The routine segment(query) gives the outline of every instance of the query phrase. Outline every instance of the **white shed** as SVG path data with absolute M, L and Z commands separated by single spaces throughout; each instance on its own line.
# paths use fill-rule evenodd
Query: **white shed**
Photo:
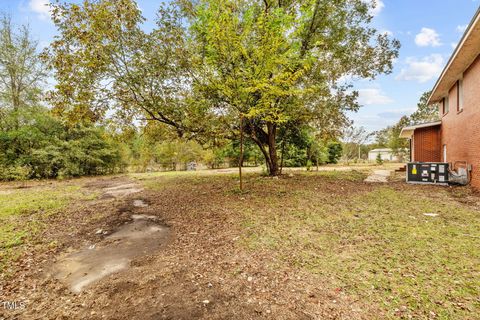
M 385 149 L 374 149 L 368 152 L 368 160 L 371 161 L 376 161 L 378 154 L 380 154 L 382 160 L 387 161 L 392 161 L 396 162 L 399 161 L 399 158 L 393 154 L 392 149 L 388 148 L 383 148 Z

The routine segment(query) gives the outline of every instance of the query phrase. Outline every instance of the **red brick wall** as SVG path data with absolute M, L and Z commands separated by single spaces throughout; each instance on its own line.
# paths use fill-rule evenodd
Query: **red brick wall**
M 440 162 L 441 156 L 440 130 L 440 126 L 435 126 L 433 127 L 421 128 L 414 130 L 413 143 L 413 161 L 418 162 Z
M 453 164 L 457 161 L 466 161 L 473 166 L 472 177 L 472 184 L 475 188 L 480 189 L 480 89 L 480 55 L 473 64 L 464 72 L 463 79 L 463 111 L 457 111 L 457 88 L 456 84 L 450 91 L 449 96 L 450 107 L 449 112 L 442 117 L 441 146 L 446 145 L 447 151 L 447 159 L 443 159 L 443 151 L 442 154 L 442 160 Z

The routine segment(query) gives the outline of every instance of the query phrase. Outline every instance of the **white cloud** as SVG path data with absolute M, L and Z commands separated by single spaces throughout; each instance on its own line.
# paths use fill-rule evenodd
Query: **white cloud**
M 425 28 L 422 28 L 420 33 L 416 35 L 415 40 L 415 42 L 418 46 L 423 47 L 431 46 L 434 47 L 441 46 L 440 37 L 438 33 L 433 29 L 427 28 L 423 27 Z
M 397 120 L 401 118 L 403 116 L 408 115 L 412 113 L 417 109 L 413 108 L 403 108 L 405 109 L 399 108 L 401 109 L 395 109 L 387 110 L 381 113 L 377 114 L 377 116 L 383 119 L 392 119 Z
M 369 5 L 370 5 L 370 11 L 369 11 L 372 16 L 378 16 L 381 12 L 385 6 L 385 5 L 383 2 L 383 0 L 361 0 L 364 2 Z
M 359 96 L 358 100 L 361 105 L 385 105 L 393 102 L 394 101 L 378 88 L 363 88 L 365 89 L 360 89 L 358 90 Z
M 458 44 L 457 42 L 453 42 L 449 45 L 451 45 L 452 49 L 456 49 L 456 48 Z
M 391 36 L 391 37 L 393 36 L 393 32 L 387 29 L 383 29 L 385 30 L 381 30 L 380 33 L 383 34 L 388 35 L 386 36 Z
M 373 0 L 373 2 L 375 6 L 371 11 L 371 14 L 374 16 L 378 16 L 381 12 L 385 6 L 385 5 L 382 0 Z
M 441 73 L 444 63 L 444 58 L 439 54 L 433 54 L 428 56 L 427 56 L 420 59 L 412 57 L 406 59 L 406 67 L 402 69 L 400 73 L 396 78 L 398 80 L 412 81 L 416 81 L 420 83 L 424 83 L 436 77 Z
M 29 3 L 29 9 L 34 12 L 37 13 L 40 18 L 45 20 L 50 19 L 50 6 L 49 8 L 50 1 L 48 0 L 30 0 Z
M 460 33 L 464 33 L 466 30 L 468 26 L 469 25 L 459 25 L 456 27 L 456 31 Z

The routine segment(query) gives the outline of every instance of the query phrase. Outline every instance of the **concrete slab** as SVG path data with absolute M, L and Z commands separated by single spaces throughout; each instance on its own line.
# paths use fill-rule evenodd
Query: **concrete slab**
M 388 179 L 391 175 L 392 171 L 390 170 L 375 170 L 371 175 L 367 177 L 364 181 L 370 183 L 387 183 L 388 181 Z
M 132 259 L 150 254 L 158 251 L 161 247 L 167 243 L 170 231 L 168 227 L 159 224 L 153 221 L 157 217 L 151 216 L 134 215 L 132 222 L 123 226 L 100 242 L 87 248 L 62 256 L 53 267 L 52 274 L 53 276 L 64 283 L 75 293 L 79 293 L 87 287 L 114 273 L 124 270 L 128 268 Z

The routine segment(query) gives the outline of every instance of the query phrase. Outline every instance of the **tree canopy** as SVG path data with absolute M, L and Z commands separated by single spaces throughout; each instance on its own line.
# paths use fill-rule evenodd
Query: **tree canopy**
M 371 8 L 376 4 L 360 0 L 288 0 L 282 1 L 262 0 L 182 0 L 160 8 L 155 28 L 148 33 L 141 28 L 144 20 L 135 0 L 84 0 L 82 4 L 58 3 L 53 5 L 53 20 L 60 33 L 44 55 L 53 69 L 57 85 L 50 98 L 57 112 L 71 121 L 83 120 L 89 122 L 100 121 L 113 110 L 119 120 L 129 122 L 135 119 L 156 121 L 168 125 L 181 137 L 194 138 L 205 142 L 220 136 L 232 140 L 241 128 L 258 147 L 264 156 L 270 175 L 279 174 L 279 160 L 277 155 L 279 130 L 293 124 L 309 125 L 322 137 L 338 136 L 348 120 L 344 112 L 358 109 L 357 96 L 347 79 L 352 78 L 373 79 L 379 74 L 392 72 L 392 62 L 398 55 L 399 42 L 371 27 Z
M 438 107 L 438 104 L 434 104 L 430 105 L 428 104 L 428 100 L 431 94 L 431 91 L 426 91 L 428 92 L 423 93 L 417 105 L 417 109 L 409 118 L 409 122 L 411 125 L 437 121 L 440 120 L 440 115 Z
M 417 105 L 416 111 L 409 116 L 402 116 L 397 123 L 375 133 L 377 145 L 385 147 L 391 148 L 395 154 L 401 157 L 406 156 L 405 151 L 409 146 L 408 140 L 399 137 L 401 130 L 405 127 L 412 125 L 437 121 L 440 116 L 437 104 L 429 105 L 427 103 L 431 92 L 429 91 L 422 94 Z
M 28 26 L 14 26 L 8 17 L 2 17 L 0 21 L 0 180 L 8 180 L 32 178 L 52 178 L 99 174 L 115 172 L 121 166 L 120 157 L 117 146 L 105 130 L 95 126 L 84 126 L 77 124 L 67 127 L 58 119 L 53 117 L 49 109 L 43 105 L 43 86 L 46 82 L 47 74 L 39 56 L 37 42 L 31 38 Z
M 29 28 L 26 26 L 15 27 L 12 23 L 10 17 L 4 15 L 0 17 L 0 120 L 2 126 L 11 128 L 18 129 L 22 122 L 22 111 L 27 107 L 38 103 L 41 98 L 41 91 L 39 87 L 45 80 L 46 76 L 45 69 L 40 60 L 37 50 L 37 43 L 31 37 Z

